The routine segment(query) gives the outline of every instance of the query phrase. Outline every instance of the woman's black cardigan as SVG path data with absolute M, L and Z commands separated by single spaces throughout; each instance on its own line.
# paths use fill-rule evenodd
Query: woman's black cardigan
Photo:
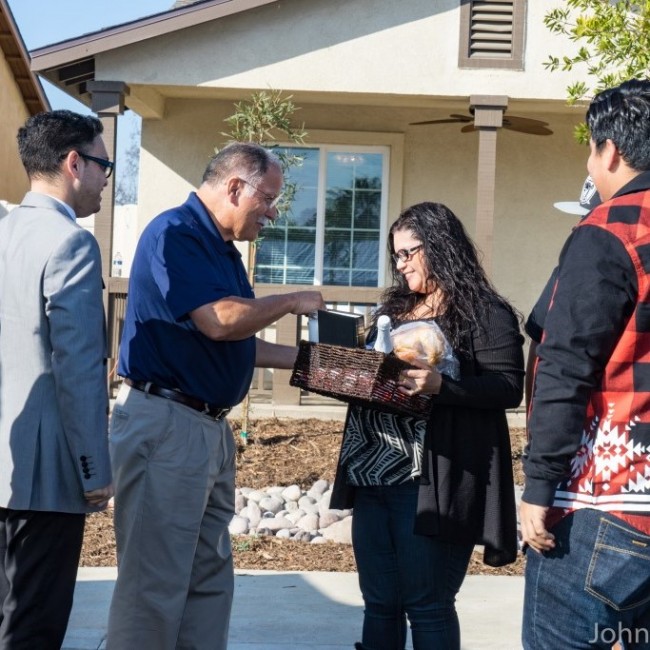
M 439 394 L 432 397 L 432 409 L 428 419 L 414 533 L 433 536 L 448 542 L 484 544 L 484 562 L 494 567 L 514 562 L 517 555 L 516 511 L 509 432 L 505 409 L 519 406 L 522 400 L 524 371 L 522 346 L 523 342 L 517 319 L 510 309 L 495 301 L 487 304 L 480 326 L 468 335 L 463 352 L 455 351 L 460 363 L 460 380 L 456 381 L 444 376 Z M 345 468 L 339 461 L 331 501 L 331 508 L 352 508 L 354 504 L 354 487 L 347 485 Z

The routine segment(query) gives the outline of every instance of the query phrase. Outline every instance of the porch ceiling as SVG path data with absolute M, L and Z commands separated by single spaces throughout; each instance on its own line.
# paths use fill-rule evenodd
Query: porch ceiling
M 284 94 L 292 96 L 294 102 L 301 107 L 308 105 L 391 108 L 418 112 L 409 118 L 413 121 L 442 117 L 454 112 L 467 112 L 469 105 L 469 96 L 416 95 L 369 93 L 338 93 L 297 90 L 288 88 L 283 90 Z M 125 99 L 125 105 L 145 119 L 163 119 L 166 102 L 170 100 L 224 101 L 235 102 L 249 98 L 253 92 L 269 89 L 145 84 L 128 81 L 129 94 Z M 88 81 L 95 80 L 94 56 L 41 72 L 44 77 L 90 107 L 91 97 L 86 86 Z M 563 101 L 551 100 L 519 100 L 510 98 L 509 113 L 532 116 L 539 114 L 563 114 L 583 109 L 569 108 Z

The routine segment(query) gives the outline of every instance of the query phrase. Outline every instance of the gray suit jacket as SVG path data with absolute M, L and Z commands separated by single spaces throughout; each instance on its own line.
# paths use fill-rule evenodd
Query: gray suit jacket
M 102 295 L 101 258 L 96 240 L 69 217 L 61 204 L 46 195 L 28 192 L 21 205 L 0 220 L 0 506 L 12 509 L 80 513 L 91 511 L 83 497 L 83 492 L 106 486 L 111 482 L 107 437 L 108 402 L 105 360 L 105 326 Z

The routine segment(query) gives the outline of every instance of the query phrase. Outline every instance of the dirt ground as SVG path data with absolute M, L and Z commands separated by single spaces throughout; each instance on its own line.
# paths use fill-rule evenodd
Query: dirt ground
M 340 445 L 342 422 L 311 419 L 302 420 L 269 418 L 249 422 L 247 444 L 243 444 L 240 434 L 242 424 L 236 420 L 230 420 L 238 444 L 237 463 L 237 485 L 257 489 L 273 486 L 297 484 L 307 490 L 318 478 L 333 480 Z M 236 536 L 232 540 L 236 568 L 257 569 L 323 571 L 356 571 L 352 548 L 347 545 L 331 543 L 313 544 L 263 537 Z M 88 515 L 81 561 L 82 566 L 115 566 L 115 550 L 111 512 Z M 521 556 L 515 564 L 495 569 L 483 564 L 479 554 L 475 552 L 468 571 L 473 574 L 518 575 L 523 574 L 523 560 Z M 516 484 L 524 483 L 520 461 L 526 435 L 522 429 L 512 429 L 511 434 L 513 465 Z

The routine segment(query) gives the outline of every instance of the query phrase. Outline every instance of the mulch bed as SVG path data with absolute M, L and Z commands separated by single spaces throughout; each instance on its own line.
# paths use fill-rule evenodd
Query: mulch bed
M 230 420 L 238 444 L 237 459 L 237 482 L 239 486 L 260 489 L 272 486 L 296 484 L 307 490 L 317 479 L 333 480 L 339 451 L 342 425 L 341 421 L 310 419 L 289 419 L 267 418 L 249 422 L 247 444 L 240 438 L 241 424 L 238 420 Z M 357 571 L 351 546 L 332 543 L 312 544 L 268 537 L 235 536 L 233 540 L 234 565 L 240 569 L 267 569 L 287 571 Z M 94 567 L 115 565 L 115 547 L 112 523 L 112 512 L 88 515 L 80 566 Z M 475 552 L 469 567 L 469 574 L 512 575 L 523 575 L 524 560 L 521 556 L 514 564 L 499 568 L 489 567 L 483 564 L 479 553 Z M 516 484 L 524 483 L 520 460 L 525 442 L 524 429 L 512 429 L 511 434 L 513 468 Z

